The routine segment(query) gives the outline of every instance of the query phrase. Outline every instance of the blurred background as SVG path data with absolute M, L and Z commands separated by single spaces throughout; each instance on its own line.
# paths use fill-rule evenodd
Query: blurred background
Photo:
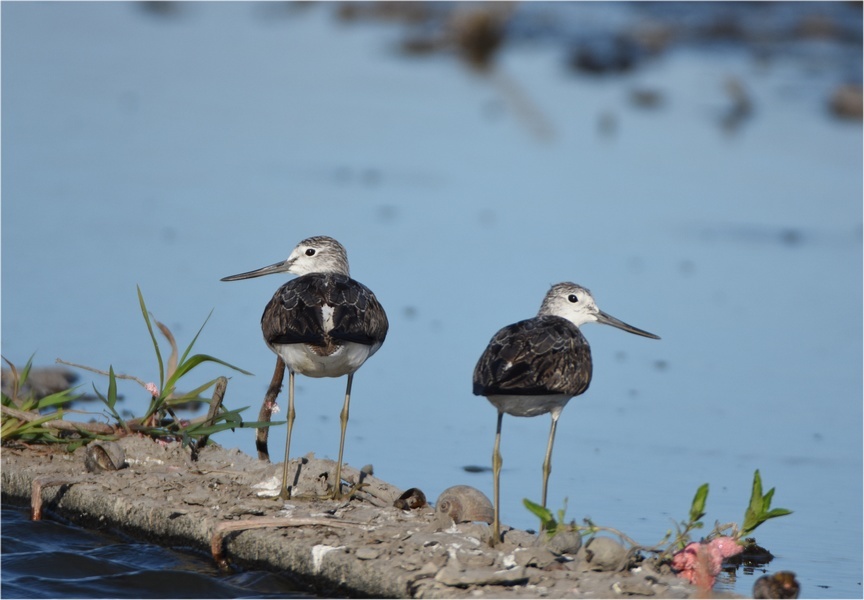
M 705 523 L 742 521 L 756 468 L 777 505 L 795 512 L 759 528 L 755 538 L 777 556 L 769 566 L 724 574 L 720 586 L 746 595 L 762 571 L 794 570 L 806 597 L 860 597 L 862 572 L 862 3 L 40 3 L 2 4 L 2 354 L 16 365 L 52 366 L 56 358 L 154 381 L 159 373 L 135 292 L 139 285 L 150 310 L 186 346 L 213 309 L 195 349 L 251 371 L 254 376 L 203 368 L 190 388 L 220 374 L 232 375 L 224 403 L 254 421 L 276 361 L 260 336 L 260 313 L 283 279 L 271 277 L 224 284 L 219 278 L 280 261 L 306 236 L 331 235 L 347 246 L 353 276 L 373 290 L 388 312 L 392 328 L 384 346 L 355 376 L 345 458 L 402 488 L 420 487 L 431 500 L 450 485 L 472 484 L 491 496 L 491 457 L 497 411 L 471 392 L 472 368 L 499 327 L 534 315 L 551 283 L 571 280 L 590 288 L 602 310 L 662 337 L 656 342 L 603 326 L 584 326 L 595 359 L 592 388 L 566 406 L 559 424 L 549 494 L 550 508 L 623 531 L 648 546 L 685 518 L 697 486 L 710 483 Z M 502 518 L 509 526 L 537 528 L 521 499 L 539 500 L 548 418 L 506 418 L 503 425 Z M 299 378 L 292 453 L 336 458 L 344 381 Z M 140 416 L 150 398 L 138 385 L 121 383 L 122 410 Z M 215 442 L 254 454 L 254 431 L 217 434 Z M 77 370 L 82 391 L 108 388 L 104 377 Z M 286 431 L 271 431 L 271 456 L 280 458 Z

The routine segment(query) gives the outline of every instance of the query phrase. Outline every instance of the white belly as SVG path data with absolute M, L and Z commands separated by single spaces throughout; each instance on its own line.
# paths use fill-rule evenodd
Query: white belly
M 351 342 L 347 342 L 327 357 L 316 354 L 307 344 L 275 344 L 271 347 L 282 359 L 288 368 L 296 373 L 312 377 L 340 377 L 354 372 L 373 354 L 378 350 L 380 344 L 372 346 Z
M 530 417 L 553 412 L 559 412 L 573 396 L 560 394 L 558 395 L 498 395 L 488 396 L 487 399 L 500 411 L 513 416 Z

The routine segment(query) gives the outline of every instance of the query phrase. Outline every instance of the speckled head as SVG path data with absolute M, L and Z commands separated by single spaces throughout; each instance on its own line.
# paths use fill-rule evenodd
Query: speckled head
M 346 249 L 336 240 L 327 236 L 313 236 L 302 241 L 296 246 L 286 260 L 259 269 L 222 278 L 222 281 L 232 281 L 257 277 L 277 273 L 286 272 L 298 275 L 304 275 L 312 273 L 334 273 L 349 276 L 349 267 Z
M 658 336 L 625 323 L 599 309 L 590 291 L 586 288 L 571 282 L 562 282 L 552 286 L 543 301 L 538 316 L 554 315 L 567 319 L 578 327 L 586 323 L 595 322 L 609 325 L 637 335 L 660 340 Z
M 336 239 L 326 236 L 313 236 L 302 241 L 296 246 L 285 262 L 287 266 L 286 271 L 299 275 L 303 275 L 311 273 L 335 273 L 349 275 L 349 265 L 346 250 Z

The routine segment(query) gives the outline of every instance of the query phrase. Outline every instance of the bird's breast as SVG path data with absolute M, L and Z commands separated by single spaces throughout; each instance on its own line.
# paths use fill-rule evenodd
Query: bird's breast
M 510 415 L 524 417 L 531 417 L 561 410 L 573 396 L 568 394 L 548 394 L 544 395 L 491 395 L 486 397 L 499 411 Z
M 355 372 L 373 354 L 378 350 L 380 344 L 372 346 L 353 342 L 342 342 L 337 344 L 329 344 L 325 347 L 308 344 L 274 344 L 270 347 L 278 354 L 289 369 L 297 373 L 311 377 L 338 377 Z

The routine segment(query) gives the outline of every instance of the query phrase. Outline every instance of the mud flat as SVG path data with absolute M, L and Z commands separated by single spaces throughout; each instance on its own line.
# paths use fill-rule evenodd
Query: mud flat
M 162 545 L 179 545 L 213 553 L 216 560 L 228 565 L 286 572 L 309 591 L 324 595 L 393 598 L 655 597 L 685 598 L 697 593 L 695 588 L 649 561 L 633 557 L 609 566 L 584 547 L 573 555 L 557 553 L 537 543 L 537 535 L 504 527 L 504 543 L 489 547 L 490 527 L 482 522 L 458 523 L 428 506 L 407 510 L 393 507 L 403 490 L 347 466 L 342 470 L 346 480 L 365 483 L 350 502 L 293 499 L 287 503 L 273 497 L 278 489 L 282 466 L 264 463 L 241 452 L 213 445 L 202 450 L 196 462 L 179 443 L 161 444 L 144 437 L 130 436 L 117 442 L 125 454 L 125 467 L 115 471 L 87 472 L 85 447 L 70 453 L 42 448 L 2 449 L 2 501 L 30 504 L 44 515 L 54 514 L 88 528 L 109 528 Z M 297 495 L 321 494 L 335 463 L 310 456 L 291 461 Z

